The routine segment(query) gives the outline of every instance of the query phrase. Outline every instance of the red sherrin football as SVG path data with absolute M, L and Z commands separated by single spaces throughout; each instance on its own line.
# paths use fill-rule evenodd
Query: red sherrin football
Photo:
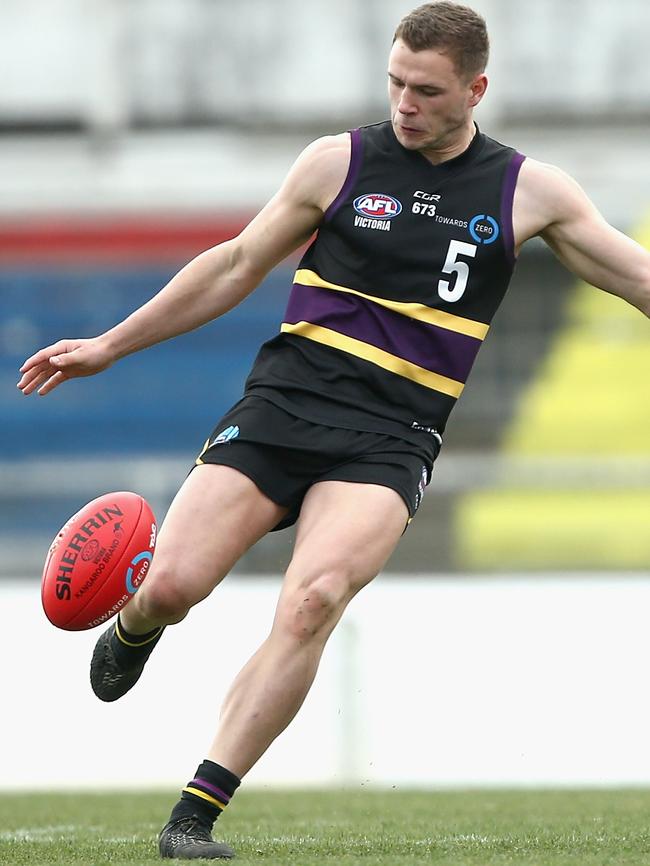
M 140 496 L 131 492 L 116 492 L 103 495 L 90 502 L 68 520 L 54 539 L 47 555 L 42 580 L 42 600 L 44 611 L 52 624 L 66 630 L 84 630 L 105 623 L 123 607 L 135 593 L 149 570 L 156 542 L 157 530 L 155 518 L 149 504 Z

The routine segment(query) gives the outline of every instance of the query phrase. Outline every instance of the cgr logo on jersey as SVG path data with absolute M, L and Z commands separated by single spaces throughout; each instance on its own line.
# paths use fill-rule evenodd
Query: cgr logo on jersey
M 389 231 L 391 227 L 390 220 L 400 214 L 402 210 L 402 205 L 400 201 L 389 195 L 377 193 L 359 195 L 353 203 L 357 216 L 355 215 L 354 226 Z
M 416 199 L 420 199 L 425 201 L 429 201 L 438 202 L 441 200 L 441 195 L 427 192 L 422 190 L 418 190 L 414 192 L 413 197 Z
M 476 243 L 485 245 L 493 243 L 498 237 L 500 233 L 500 229 L 497 220 L 490 215 L 481 214 L 473 217 L 470 221 L 468 228 L 473 239 Z

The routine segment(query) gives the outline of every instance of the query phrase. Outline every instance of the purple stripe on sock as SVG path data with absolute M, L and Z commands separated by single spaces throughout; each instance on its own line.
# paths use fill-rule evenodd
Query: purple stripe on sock
M 217 798 L 227 804 L 231 799 L 229 795 L 228 795 L 218 787 L 214 786 L 205 780 L 200 778 L 196 778 L 189 782 L 187 786 L 195 784 L 198 788 L 200 786 L 205 788 Z
M 503 241 L 506 254 L 512 266 L 516 263 L 513 223 L 513 201 L 518 175 L 525 156 L 516 151 L 507 167 L 502 191 L 501 214 L 501 222 L 503 229 Z
M 343 203 L 356 181 L 361 166 L 363 149 L 360 129 L 355 129 L 350 131 L 351 143 L 351 152 L 349 166 L 346 178 L 340 191 L 334 200 L 327 209 L 324 215 L 324 221 L 326 222 L 330 220 Z

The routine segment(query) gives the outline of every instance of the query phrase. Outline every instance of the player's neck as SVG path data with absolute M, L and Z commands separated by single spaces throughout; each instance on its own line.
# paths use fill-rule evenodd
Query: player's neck
M 478 131 L 478 129 L 471 117 L 468 123 L 456 131 L 455 134 L 439 144 L 428 148 L 424 148 L 419 152 L 433 164 L 439 164 L 453 159 L 466 151 L 469 147 Z

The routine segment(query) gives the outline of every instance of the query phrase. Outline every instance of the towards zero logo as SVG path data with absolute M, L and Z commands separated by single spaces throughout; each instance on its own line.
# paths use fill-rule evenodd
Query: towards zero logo
M 127 592 L 131 595 L 135 593 L 144 579 L 151 563 L 153 555 L 150 551 L 144 551 L 134 556 L 127 570 L 125 580 Z
M 498 238 L 500 231 L 498 223 L 494 217 L 484 214 L 473 216 L 469 224 L 469 231 L 474 241 L 479 244 L 491 244 Z
M 402 205 L 399 200 L 389 195 L 378 193 L 372 193 L 359 196 L 354 200 L 353 205 L 356 212 L 366 217 L 378 219 L 391 219 L 399 214 L 402 210 Z

